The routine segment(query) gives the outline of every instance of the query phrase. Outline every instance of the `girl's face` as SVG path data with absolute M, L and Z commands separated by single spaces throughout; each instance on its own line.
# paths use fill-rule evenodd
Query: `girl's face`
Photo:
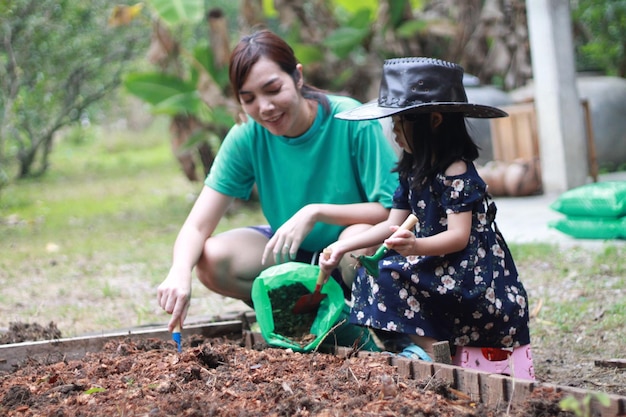
M 392 130 L 395 135 L 395 140 L 398 145 L 407 153 L 412 154 L 412 151 L 408 143 L 407 136 L 412 138 L 413 132 L 413 122 L 408 122 L 403 120 L 402 116 L 396 116 L 392 116 L 393 126 L 393 130 Z
M 286 73 L 273 61 L 262 56 L 252 67 L 246 80 L 238 93 L 243 110 L 251 117 L 274 135 L 292 137 L 300 136 L 309 128 L 310 122 L 302 114 L 306 114 L 306 101 L 299 92 L 301 81 L 296 85 L 290 75 Z M 301 72 L 301 64 L 296 68 Z M 298 80 L 302 80 L 301 73 Z

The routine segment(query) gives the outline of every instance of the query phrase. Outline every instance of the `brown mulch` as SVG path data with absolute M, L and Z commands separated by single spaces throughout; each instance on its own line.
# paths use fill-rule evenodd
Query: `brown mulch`
M 199 336 L 192 336 L 184 342 L 185 349 L 179 354 L 173 342 L 154 339 L 109 342 L 100 352 L 87 354 L 83 359 L 48 364 L 28 363 L 13 372 L 0 375 L 0 415 L 13 416 L 219 416 L 357 416 L 500 416 L 507 412 L 510 417 L 533 416 L 571 416 L 559 410 L 558 404 L 562 396 L 553 390 L 537 389 L 523 406 L 508 410 L 486 408 L 437 379 L 415 380 L 401 377 L 384 355 L 345 358 L 321 353 L 299 353 L 283 349 L 267 348 L 259 350 L 244 348 L 241 341 L 222 338 L 204 339 Z

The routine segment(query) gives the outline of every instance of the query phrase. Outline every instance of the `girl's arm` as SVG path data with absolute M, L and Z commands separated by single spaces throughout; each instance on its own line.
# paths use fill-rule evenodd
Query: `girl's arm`
M 434 256 L 457 252 L 465 248 L 468 243 L 471 230 L 472 218 L 472 211 L 456 213 L 447 215 L 448 225 L 447 230 L 438 234 L 432 236 L 421 238 L 416 238 L 412 232 L 406 231 L 400 231 L 394 237 L 386 239 L 385 243 L 390 249 L 394 249 L 403 256 L 419 255 L 420 256 Z
M 410 210 L 391 209 L 387 219 L 373 226 L 369 229 L 363 232 L 349 238 L 339 240 L 328 246 L 330 250 L 330 255 L 326 254 L 325 256 L 320 257 L 320 267 L 326 272 L 331 272 L 339 263 L 342 258 L 346 253 L 360 249 L 382 244 L 383 241 L 390 236 L 397 227 L 404 222 L 410 213 Z M 411 230 L 406 232 L 412 234 Z
M 465 248 L 468 244 L 471 231 L 472 221 L 472 211 L 453 213 L 447 215 L 447 230 L 435 235 L 423 238 L 417 238 L 413 235 L 405 232 L 400 232 L 392 238 L 386 239 L 385 244 L 390 248 L 392 248 L 402 255 L 405 256 L 417 255 L 422 256 L 437 256 L 457 252 Z M 467 170 L 467 163 L 461 160 L 453 162 L 444 172 L 448 176 L 456 176 L 464 174 Z

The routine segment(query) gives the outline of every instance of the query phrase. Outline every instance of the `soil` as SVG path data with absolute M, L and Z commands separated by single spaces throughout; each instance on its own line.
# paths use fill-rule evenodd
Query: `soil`
M 242 347 L 241 341 L 222 338 L 206 339 L 193 336 L 184 341 L 185 349 L 179 354 L 174 342 L 154 339 L 109 342 L 100 352 L 91 353 L 82 359 L 48 364 L 28 363 L 13 372 L 0 376 L 0 415 L 13 416 L 188 416 L 422 416 L 500 416 L 505 411 L 485 407 L 436 379 L 416 380 L 401 377 L 383 354 L 346 358 L 315 352 L 303 354 L 284 349 L 268 348 L 257 350 Z M 559 410 L 558 403 L 562 396 L 553 389 L 536 389 L 525 404 L 507 411 L 507 416 L 572 416 Z
M 279 288 L 268 291 L 268 295 L 272 308 L 272 315 L 274 322 L 274 332 L 304 346 L 317 337 L 309 332 L 317 314 L 317 309 L 299 314 L 293 314 L 293 310 L 296 304 L 304 297 L 305 305 L 308 300 L 307 296 L 311 297 L 311 292 L 301 283 L 286 285 Z

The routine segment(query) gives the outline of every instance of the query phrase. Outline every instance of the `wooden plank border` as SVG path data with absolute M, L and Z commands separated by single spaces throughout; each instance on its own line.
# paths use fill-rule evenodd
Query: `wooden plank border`
M 171 334 L 165 327 L 145 329 L 137 329 L 121 332 L 109 333 L 97 336 L 86 336 L 60 339 L 48 341 L 26 342 L 4 345 L 0 345 L 0 372 L 13 370 L 26 360 L 33 360 L 43 363 L 52 363 L 64 360 L 71 360 L 83 358 L 87 353 L 100 351 L 106 343 L 113 340 L 140 339 L 154 338 L 162 340 L 171 340 Z M 183 337 L 193 334 L 198 334 L 208 337 L 214 337 L 232 335 L 241 336 L 243 328 L 241 319 L 212 323 L 191 325 L 182 330 Z
M 551 389 L 566 396 L 571 395 L 580 400 L 587 396 L 591 397 L 591 415 L 599 417 L 626 417 L 626 396 L 609 395 L 610 403 L 608 407 L 601 406 L 593 395 L 599 392 L 572 387 L 562 386 L 515 378 L 441 363 L 427 362 L 385 354 L 389 363 L 397 368 L 399 376 L 410 379 L 425 380 L 436 378 L 450 383 L 451 387 L 469 396 L 472 400 L 504 411 L 523 406 L 535 390 L 540 388 Z M 325 348 L 331 353 L 341 357 L 349 357 L 354 355 L 354 351 L 350 348 L 343 347 Z M 383 353 L 360 351 L 357 356 L 364 357 L 383 354 Z M 263 336 L 248 336 L 258 344 Z

